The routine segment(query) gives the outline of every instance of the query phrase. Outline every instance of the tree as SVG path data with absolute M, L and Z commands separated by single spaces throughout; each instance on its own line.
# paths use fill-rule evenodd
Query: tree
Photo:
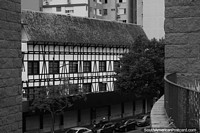
M 43 87 L 37 88 L 37 90 L 35 94 L 35 98 L 32 103 L 31 105 L 31 109 L 36 110 L 34 109 L 38 109 L 41 111 L 47 111 L 51 114 L 52 122 L 52 127 L 51 132 L 54 133 L 54 128 L 55 118 L 57 114 L 63 113 L 64 109 L 73 105 L 74 102 L 78 99 L 84 98 L 84 96 L 79 90 L 79 89 L 78 85 L 70 84 L 68 79 L 64 79 L 64 84 L 55 86 L 57 85 Z
M 129 52 L 123 55 L 123 56 L 120 60 L 120 68 L 116 70 L 116 85 L 118 89 L 119 90 L 125 92 L 133 91 L 136 97 L 137 96 L 146 96 L 144 95 L 153 96 L 157 96 L 159 92 L 163 95 L 164 87 L 164 83 L 163 79 L 164 75 L 164 41 L 162 40 L 157 41 L 156 39 L 150 40 L 145 39 L 145 38 L 141 36 L 137 38 L 135 42 L 131 47 Z

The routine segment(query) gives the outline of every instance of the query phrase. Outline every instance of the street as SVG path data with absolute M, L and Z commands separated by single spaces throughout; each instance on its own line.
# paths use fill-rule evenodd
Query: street
M 151 127 L 150 126 L 142 127 L 137 127 L 136 125 L 136 130 L 133 130 L 125 133 L 144 133 L 142 129 L 147 128 Z
M 141 130 L 146 127 L 136 127 L 136 130 L 133 130 L 126 133 L 145 133 Z

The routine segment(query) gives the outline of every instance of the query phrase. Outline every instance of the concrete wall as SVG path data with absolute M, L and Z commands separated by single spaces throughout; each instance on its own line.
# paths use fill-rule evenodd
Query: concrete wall
M 21 92 L 21 87 L 22 89 L 21 82 L 21 41 L 21 26 L 20 22 L 21 18 L 20 11 L 21 13 L 21 0 L 1 0 L 0 3 L 0 133 L 18 133 L 22 132 L 22 110 L 21 99 L 22 101 Z
M 165 15 L 166 19 L 165 22 L 165 26 L 166 40 L 168 43 L 165 48 L 165 69 L 166 73 L 170 73 L 177 72 L 179 75 L 184 76 L 199 76 L 200 74 L 200 20 L 200 1 L 198 0 L 165 0 Z
M 42 10 L 42 0 L 21 0 L 21 7 L 22 9 L 26 9 L 31 10 L 38 11 Z
M 63 117 L 63 128 L 66 129 L 71 127 L 80 126 L 84 126 L 92 124 L 93 119 L 94 120 L 98 123 L 102 120 L 106 120 L 115 121 L 123 118 L 124 119 L 129 118 L 142 113 L 146 111 L 145 110 L 149 110 L 149 108 L 144 110 L 143 111 L 143 100 L 137 100 L 134 102 L 135 104 L 134 106 L 133 101 L 125 102 L 123 103 L 124 107 L 123 107 L 124 112 L 122 114 L 122 105 L 121 103 L 99 107 L 93 107 L 95 114 L 94 118 L 92 118 L 91 113 L 91 108 L 82 109 L 78 110 L 70 110 L 65 112 Z M 24 133 L 38 133 L 43 131 L 44 132 L 50 131 L 51 127 L 51 119 L 50 115 L 45 114 L 43 117 L 43 123 L 44 124 L 40 123 L 40 118 L 38 115 L 26 116 L 24 117 L 26 128 L 26 132 Z M 55 125 L 55 129 L 58 129 L 62 127 L 60 124 L 60 117 L 57 117 L 56 120 Z M 152 105 L 153 104 L 149 101 L 144 104 L 148 104 L 144 107 L 148 107 Z M 40 124 L 43 125 L 43 129 L 40 129 Z

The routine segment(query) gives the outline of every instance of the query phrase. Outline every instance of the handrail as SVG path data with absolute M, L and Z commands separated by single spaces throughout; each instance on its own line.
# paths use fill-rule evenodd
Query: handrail
M 199 128 L 200 122 L 200 92 L 196 90 L 190 89 L 192 88 L 185 87 L 179 84 L 177 84 L 177 77 L 176 73 L 172 73 L 174 74 L 167 74 L 164 76 L 165 86 L 165 102 L 164 100 L 165 105 L 165 109 L 167 113 L 168 116 L 171 117 L 174 123 L 177 128 L 194 128 L 198 131 L 200 131 L 200 126 Z
M 177 75 L 175 74 L 177 73 L 173 73 L 171 74 L 167 74 L 164 76 L 164 80 L 171 84 L 173 84 L 175 86 L 180 87 L 187 90 L 194 91 L 198 93 L 200 93 L 200 91 L 194 90 L 190 88 L 183 86 L 174 82 L 170 81 L 167 77 L 172 75 L 173 74 Z

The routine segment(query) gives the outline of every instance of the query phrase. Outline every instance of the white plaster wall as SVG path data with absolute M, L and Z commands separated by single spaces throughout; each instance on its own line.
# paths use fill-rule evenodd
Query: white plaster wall
M 142 26 L 143 28 L 143 0 L 137 0 L 137 24 Z
M 87 5 L 83 5 L 85 6 L 81 6 L 67 7 L 63 6 L 61 7 L 61 11 L 57 12 L 56 9 L 56 7 L 50 7 L 46 8 L 48 7 L 43 8 L 43 12 L 52 13 L 67 15 L 82 17 L 88 17 L 88 9 Z M 66 13 L 65 10 L 72 10 L 74 11 L 70 13 Z
M 85 6 L 74 6 L 74 14 L 71 15 L 75 16 L 86 17 L 88 17 L 88 8 L 85 4 Z
M 48 1 L 49 5 L 55 5 L 64 4 L 68 4 L 68 1 L 67 3 L 68 0 L 44 0 L 43 5 L 46 5 L 46 2 L 44 1 Z
M 71 0 L 71 4 L 80 4 L 84 3 L 88 4 L 88 0 Z
M 78 71 L 81 72 L 83 68 L 83 66 L 80 70 L 80 59 L 83 63 L 83 60 L 87 60 L 85 61 L 91 60 L 92 68 L 92 72 L 96 72 L 94 73 L 85 73 L 81 74 L 77 73 L 69 73 L 69 65 L 66 65 L 66 74 L 54 74 L 55 78 L 59 78 L 60 75 L 62 77 L 60 78 L 76 76 L 77 77 L 97 76 L 101 76 L 100 80 L 99 78 L 94 79 L 74 80 L 70 80 L 70 82 L 74 84 L 79 83 L 79 84 L 84 83 L 92 83 L 93 87 L 92 92 L 98 92 L 99 90 L 98 83 L 94 83 L 97 82 L 102 82 L 107 83 L 107 91 L 113 91 L 113 84 L 114 78 L 109 78 L 104 76 L 108 75 L 112 75 L 114 74 L 113 69 L 113 65 L 114 65 L 112 60 L 118 60 L 123 56 L 118 53 L 123 53 L 129 51 L 127 50 L 112 48 L 113 49 L 108 48 L 104 48 L 104 49 L 100 48 L 100 47 L 96 49 L 92 47 L 88 48 L 89 49 L 85 48 L 75 47 L 74 52 L 104 52 L 113 52 L 113 51 L 119 55 L 95 55 L 97 56 L 91 55 L 80 55 L 82 54 L 75 55 L 63 54 L 59 56 L 60 55 L 48 55 L 48 53 L 44 55 L 40 54 L 28 54 L 30 55 L 25 54 L 24 59 L 24 68 L 22 72 L 22 81 L 27 81 L 33 79 L 45 79 L 49 78 L 51 79 L 53 78 L 53 74 L 48 74 L 49 64 L 48 60 L 53 61 L 53 56 L 55 61 L 63 60 L 65 59 L 66 60 L 66 64 L 69 64 L 68 60 L 69 61 L 78 61 Z M 29 61 L 31 61 L 36 60 L 34 61 L 40 60 L 39 65 L 40 63 L 40 74 L 46 74 L 44 73 L 46 72 L 42 71 L 43 65 L 43 58 L 45 58 L 47 67 L 46 66 L 47 71 L 47 75 L 40 76 L 38 75 L 28 75 L 27 71 L 28 67 L 27 59 Z M 109 72 L 99 72 L 99 61 L 95 61 L 97 60 L 105 60 L 106 62 L 107 71 L 111 71 Z M 23 87 L 42 86 L 47 86 L 48 84 L 47 82 L 43 82 L 41 83 L 37 82 L 33 83 L 34 82 L 29 82 L 29 86 L 26 85 L 28 84 L 23 84 Z M 53 51 L 53 47 L 51 46 L 44 49 L 43 45 L 37 45 L 34 47 L 34 51 L 42 51 L 43 49 L 47 52 L 49 51 Z M 27 43 L 22 43 L 22 51 L 26 53 L 27 53 L 28 49 L 29 51 L 33 51 L 33 46 L 29 44 L 27 47 Z M 65 52 L 73 52 L 73 48 L 70 46 L 66 46 L 65 48 Z M 62 72 L 63 63 L 65 62 L 61 61 L 60 62 L 60 72 Z M 63 84 L 60 81 L 55 81 L 55 85 Z M 64 48 L 63 45 L 60 49 L 61 52 L 64 52 Z M 55 51 L 59 51 L 59 47 L 57 47 L 59 46 L 55 47 Z M 48 83 L 53 86 L 53 84 L 52 80 Z M 94 67 L 95 62 L 96 62 L 96 68 L 98 69 L 93 69 Z

